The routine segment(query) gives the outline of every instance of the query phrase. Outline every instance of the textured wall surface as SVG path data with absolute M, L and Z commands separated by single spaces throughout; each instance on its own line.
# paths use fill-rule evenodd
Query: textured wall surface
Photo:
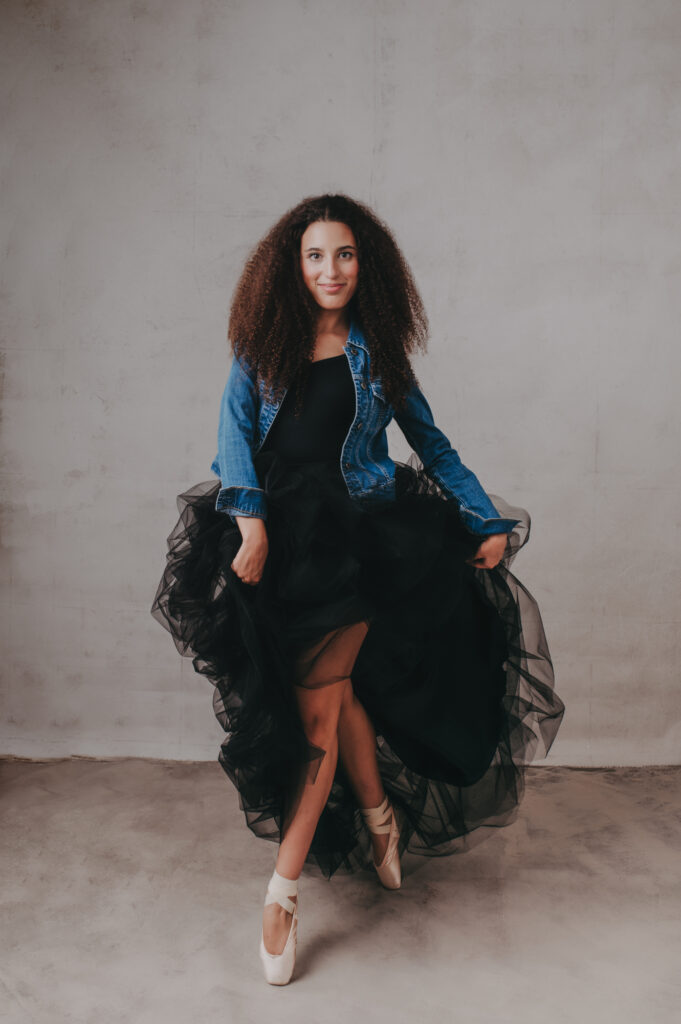
M 220 396 L 229 364 L 225 333 L 230 295 L 245 255 L 268 226 L 302 196 L 336 188 L 370 203 L 392 226 L 417 276 L 432 323 L 431 351 L 415 365 L 439 424 L 488 490 L 530 510 L 533 536 L 513 569 L 539 600 L 567 713 L 551 762 L 592 765 L 678 762 L 681 743 L 678 459 L 681 179 L 679 156 L 681 5 L 665 0 L 393 2 L 116 0 L 6 1 L 2 4 L 2 252 L 3 463 L 2 468 L 4 752 L 31 755 L 85 754 L 215 758 L 222 734 L 211 708 L 212 690 L 149 615 L 179 492 L 210 476 Z M 409 453 L 396 427 L 390 439 L 397 458 Z

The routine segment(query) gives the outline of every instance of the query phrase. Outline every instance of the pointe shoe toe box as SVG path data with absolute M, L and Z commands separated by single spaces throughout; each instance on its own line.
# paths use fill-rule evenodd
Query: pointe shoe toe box
M 277 985 L 286 985 L 291 979 L 295 967 L 296 951 L 296 939 L 297 921 L 294 916 L 286 944 L 281 954 L 272 954 L 267 951 L 261 936 L 259 950 L 266 981 L 270 984 Z
M 386 888 L 392 890 L 401 888 L 401 867 L 399 858 L 396 854 L 388 864 L 383 864 L 376 867 L 377 874 L 382 885 Z

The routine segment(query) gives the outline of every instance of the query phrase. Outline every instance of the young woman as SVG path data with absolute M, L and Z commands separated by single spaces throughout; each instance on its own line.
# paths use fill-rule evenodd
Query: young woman
M 437 426 L 408 356 L 426 343 L 427 321 L 412 275 L 389 230 L 367 207 L 340 194 L 307 198 L 279 220 L 250 255 L 234 294 L 228 331 L 234 354 L 220 409 L 217 455 L 211 468 L 220 480 L 198 484 L 177 499 L 182 515 L 168 539 L 167 563 L 151 612 L 171 633 L 177 646 L 214 685 L 214 709 L 227 734 L 218 760 L 238 790 L 248 826 L 256 835 L 278 843 L 276 864 L 266 892 L 260 954 L 267 981 L 286 985 L 296 962 L 298 880 L 306 863 L 328 876 L 373 865 L 383 886 L 393 890 L 401 885 L 400 853 L 442 855 L 470 847 L 473 830 L 512 822 L 522 795 L 524 764 L 549 751 L 565 709 L 554 689 L 552 666 L 537 604 L 508 567 L 529 536 L 529 515 L 486 493 Z M 394 417 L 415 453 L 407 464 L 390 458 L 385 429 Z

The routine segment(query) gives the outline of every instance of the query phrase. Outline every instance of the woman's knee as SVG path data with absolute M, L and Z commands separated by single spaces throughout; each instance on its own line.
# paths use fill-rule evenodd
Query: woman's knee
M 346 678 L 328 686 L 315 690 L 302 690 L 298 688 L 298 703 L 302 724 L 307 738 L 312 742 L 322 745 L 336 735 L 341 708 L 346 700 L 348 691 L 352 692 L 350 679 Z
M 353 688 L 351 679 L 349 677 L 346 681 L 346 685 L 343 692 L 340 710 L 341 714 L 349 709 L 352 705 L 355 699 L 354 689 Z

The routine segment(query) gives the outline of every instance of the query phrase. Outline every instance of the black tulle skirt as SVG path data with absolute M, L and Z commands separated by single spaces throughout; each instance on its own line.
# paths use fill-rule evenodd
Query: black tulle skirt
M 415 457 L 396 464 L 396 500 L 384 506 L 362 508 L 350 498 L 338 462 L 293 462 L 270 450 L 255 456 L 256 472 L 266 492 L 268 553 L 259 583 L 245 584 L 230 567 L 242 541 L 238 526 L 214 507 L 220 481 L 201 482 L 178 497 L 180 517 L 168 538 L 167 563 L 152 606 L 152 615 L 169 630 L 179 651 L 213 684 L 213 707 L 226 735 L 217 757 L 237 790 L 248 827 L 258 836 L 278 843 L 291 795 L 326 754 L 305 737 L 296 696 L 298 685 L 321 686 L 335 682 L 328 672 L 300 674 L 301 653 L 326 650 L 360 621 L 369 626 L 352 668 L 352 687 L 376 727 L 378 764 L 384 787 L 395 808 L 401 831 L 400 851 L 433 856 L 466 850 L 493 828 L 513 822 L 522 797 L 525 765 L 550 750 L 565 709 L 554 688 L 553 669 L 537 602 L 508 568 L 531 532 L 528 513 L 491 495 L 501 515 L 522 520 L 510 534 L 503 560 L 491 571 L 467 564 L 481 540 L 466 529 L 455 503 L 446 499 Z M 306 860 L 329 878 L 336 871 L 353 871 L 369 866 L 373 850 L 340 756 L 330 793 Z

